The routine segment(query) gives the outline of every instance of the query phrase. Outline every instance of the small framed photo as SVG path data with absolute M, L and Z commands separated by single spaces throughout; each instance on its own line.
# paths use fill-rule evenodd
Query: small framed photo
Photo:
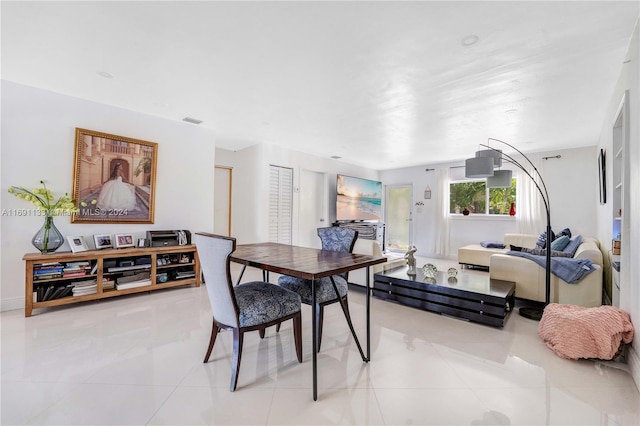
M 73 253 L 83 252 L 88 250 L 88 247 L 85 240 L 83 236 L 68 236 L 67 239 L 69 243 L 71 249 Z
M 116 234 L 114 237 L 115 243 L 115 247 L 118 248 L 134 247 L 135 246 L 133 234 Z
M 94 240 L 96 248 L 97 249 L 113 248 L 112 236 L 109 234 L 98 234 L 94 235 Z
M 146 239 L 144 238 L 139 238 L 137 243 L 137 247 L 139 248 L 143 248 L 146 247 Z

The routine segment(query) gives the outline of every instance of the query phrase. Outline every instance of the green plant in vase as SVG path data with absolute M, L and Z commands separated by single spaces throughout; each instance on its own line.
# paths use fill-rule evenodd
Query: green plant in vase
M 79 211 L 74 202 L 66 193 L 57 199 L 53 195 L 47 187 L 42 179 L 39 183 L 43 186 L 31 190 L 21 187 L 11 186 L 7 191 L 18 198 L 31 202 L 35 206 L 36 210 L 32 215 L 41 215 L 45 217 L 45 221 L 42 227 L 32 239 L 32 244 L 43 254 L 54 252 L 64 243 L 64 239 L 62 235 L 56 227 L 53 221 L 53 216 L 68 215 Z

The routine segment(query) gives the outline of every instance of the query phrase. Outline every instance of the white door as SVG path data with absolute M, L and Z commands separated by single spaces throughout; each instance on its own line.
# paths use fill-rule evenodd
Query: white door
M 293 190 L 293 169 L 278 166 L 270 165 L 269 198 L 269 221 L 268 238 L 269 242 L 273 242 L 287 244 L 291 244 L 292 240 L 292 220 Z
M 215 166 L 214 197 L 214 233 L 220 235 L 231 236 L 231 202 L 232 180 L 232 168 L 221 166 Z
M 396 186 L 387 186 L 386 193 L 386 239 L 386 249 L 393 251 L 406 251 L 412 243 L 412 185 L 398 185 Z
M 299 204 L 299 228 L 298 237 L 299 245 L 306 247 L 317 248 L 321 248 L 321 242 L 317 234 L 317 228 L 330 226 L 327 220 L 328 213 L 325 202 L 327 193 L 326 186 L 326 177 L 324 173 L 307 170 L 301 170 L 300 179 Z

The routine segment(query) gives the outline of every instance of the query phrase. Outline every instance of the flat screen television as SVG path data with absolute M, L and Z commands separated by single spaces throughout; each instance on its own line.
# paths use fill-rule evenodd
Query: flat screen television
M 382 182 L 337 174 L 337 181 L 336 221 L 382 221 Z

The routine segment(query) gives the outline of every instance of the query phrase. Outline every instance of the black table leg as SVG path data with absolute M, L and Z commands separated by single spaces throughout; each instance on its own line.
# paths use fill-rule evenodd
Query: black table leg
M 343 299 L 339 297 L 338 301 L 341 307 L 353 337 L 359 351 L 364 362 L 367 362 L 368 360 L 364 353 L 351 320 L 349 312 L 345 304 Z M 332 284 L 335 294 L 340 294 L 335 283 L 333 276 L 329 276 L 330 280 Z
M 370 286 L 370 268 L 368 265 L 366 268 L 366 348 L 366 362 L 370 362 L 370 295 L 371 291 Z
M 316 401 L 317 399 L 317 334 L 318 336 L 317 328 L 318 324 L 317 324 L 315 311 L 316 309 L 316 280 L 312 280 L 312 321 L 312 353 L 313 375 L 313 400 Z
M 236 286 L 240 284 L 242 278 L 247 266 L 248 265 L 244 264 L 242 269 L 238 277 L 236 282 Z

